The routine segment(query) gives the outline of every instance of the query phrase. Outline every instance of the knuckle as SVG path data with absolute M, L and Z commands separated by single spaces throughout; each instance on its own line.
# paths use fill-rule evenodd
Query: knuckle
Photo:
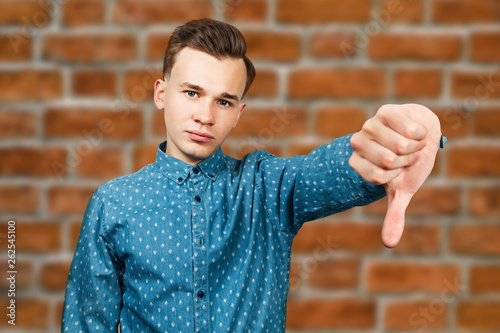
M 407 153 L 409 148 L 409 144 L 408 141 L 404 140 L 401 140 L 397 142 L 395 147 L 397 155 L 398 154 L 405 154 Z
M 361 140 L 362 142 L 361 135 L 359 133 L 355 133 L 351 138 L 350 140 L 351 146 L 355 149 L 360 149 L 362 146 Z
M 376 185 L 380 185 L 385 183 L 385 174 L 384 170 L 378 168 L 374 170 L 372 174 L 372 183 Z
M 384 155 L 381 160 L 382 162 L 382 167 L 387 169 L 391 169 L 394 167 L 396 160 L 396 155 L 388 153 Z

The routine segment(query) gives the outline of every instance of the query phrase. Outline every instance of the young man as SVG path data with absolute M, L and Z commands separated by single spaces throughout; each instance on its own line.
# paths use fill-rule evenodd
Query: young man
M 284 332 L 292 240 L 303 223 L 357 206 L 367 204 L 389 194 L 389 207 L 383 231 L 383 241 L 388 246 L 395 246 L 401 235 L 405 208 L 412 194 L 420 187 L 432 168 L 440 137 L 439 121 L 431 111 L 419 105 L 385 106 L 355 134 L 337 139 L 305 156 L 278 158 L 264 151 L 254 152 L 239 160 L 228 157 L 219 148 L 238 121 L 246 105 L 242 100 L 255 75 L 254 67 L 245 55 L 246 45 L 239 31 L 228 24 L 211 20 L 191 21 L 177 28 L 170 39 L 164 62 L 164 80 L 156 80 L 154 98 L 157 108 L 163 109 L 168 139 L 159 145 L 155 162 L 133 174 L 114 179 L 95 190 L 87 206 L 67 284 L 62 325 L 62 332 L 115 332 L 119 323 L 123 332 Z

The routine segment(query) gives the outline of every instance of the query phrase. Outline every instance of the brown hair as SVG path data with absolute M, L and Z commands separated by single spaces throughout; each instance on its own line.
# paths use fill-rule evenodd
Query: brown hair
M 246 94 L 256 74 L 254 66 L 246 56 L 246 43 L 240 31 L 232 25 L 211 19 L 201 19 L 199 20 L 193 20 L 183 25 L 177 27 L 170 38 L 165 54 L 163 64 L 163 77 L 167 79 L 170 75 L 178 53 L 185 47 L 190 47 L 206 53 L 219 59 L 230 58 L 243 59 L 245 64 L 247 76 L 246 83 L 242 98 Z

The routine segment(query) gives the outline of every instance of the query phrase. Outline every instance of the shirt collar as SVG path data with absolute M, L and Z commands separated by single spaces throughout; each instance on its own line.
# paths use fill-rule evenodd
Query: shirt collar
M 169 155 L 165 153 L 166 150 L 167 140 L 158 145 L 155 164 L 156 168 L 163 174 L 179 184 L 183 183 L 194 169 L 198 169 L 207 177 L 214 181 L 219 174 L 224 162 L 224 154 L 219 146 L 217 151 L 209 157 L 203 160 L 194 166 Z

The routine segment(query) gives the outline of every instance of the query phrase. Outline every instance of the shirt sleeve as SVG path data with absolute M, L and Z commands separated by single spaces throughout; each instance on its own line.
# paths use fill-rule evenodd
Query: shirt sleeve
M 317 148 L 307 155 L 299 155 L 288 158 L 281 158 L 273 157 L 262 160 L 259 166 L 263 186 L 260 190 L 266 209 L 267 218 L 280 225 L 280 229 L 289 234 L 295 235 L 305 222 L 328 216 L 354 207 L 366 205 L 379 199 L 386 195 L 383 185 L 373 185 L 367 182 L 349 166 L 349 159 L 354 150 L 350 144 L 351 134 L 334 140 L 330 143 Z
M 62 321 L 62 332 L 116 332 L 119 319 L 121 304 L 121 291 L 117 273 L 122 266 L 116 258 L 114 248 L 107 238 L 105 224 L 106 215 L 103 203 L 95 191 L 87 205 L 82 224 L 76 248 L 67 281 Z

